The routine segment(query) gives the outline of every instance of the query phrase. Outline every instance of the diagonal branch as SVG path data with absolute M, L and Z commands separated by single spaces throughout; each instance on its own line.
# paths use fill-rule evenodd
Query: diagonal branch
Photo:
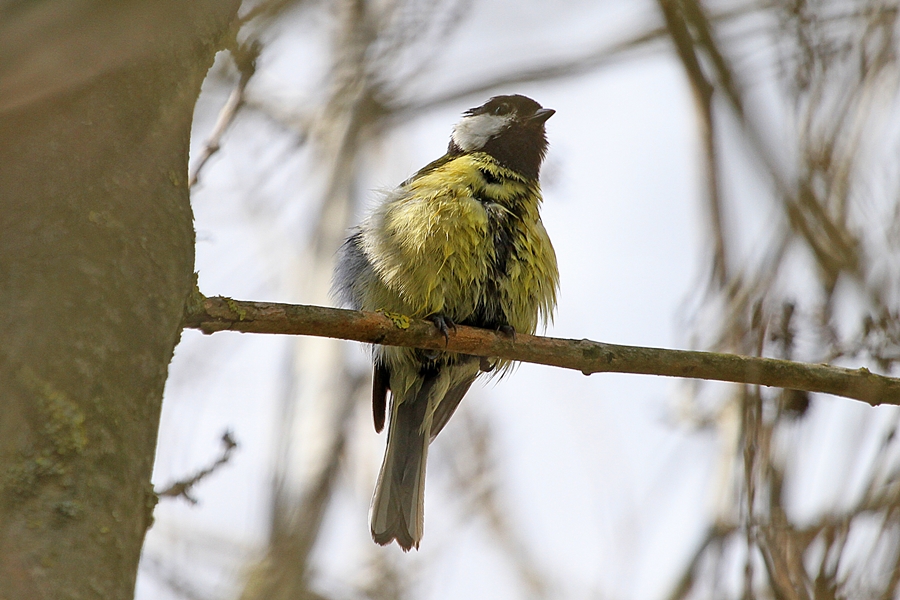
M 188 304 L 183 325 L 209 334 L 224 330 L 252 333 L 270 333 L 329 337 L 377 344 L 443 350 L 574 369 L 587 375 L 599 372 L 631 373 L 723 381 L 824 393 L 860 400 L 874 406 L 885 404 L 900 405 L 900 379 L 875 374 L 864 368 L 853 370 L 839 367 L 720 353 L 626 346 L 583 340 L 562 339 L 518 334 L 514 338 L 491 330 L 460 326 L 446 338 L 428 321 L 411 319 L 403 315 L 373 313 L 315 306 L 243 301 L 220 297 L 206 298 L 197 292 Z
M 180 480 L 172 484 L 164 490 L 156 493 L 160 498 L 165 497 L 183 497 L 192 505 L 198 502 L 191 494 L 193 487 L 220 467 L 228 463 L 234 451 L 238 445 L 230 431 L 226 431 L 221 438 L 223 449 L 221 456 L 214 461 L 211 465 L 202 469 L 193 475 L 185 479 Z
M 220 150 L 222 137 L 231 126 L 238 112 L 246 102 L 245 95 L 246 87 L 256 71 L 256 62 L 262 50 L 262 45 L 257 39 L 251 42 L 235 46 L 231 51 L 233 57 L 240 74 L 239 80 L 219 114 L 216 124 L 199 157 L 189 178 L 188 186 L 192 187 L 197 183 L 200 173 L 210 158 Z
M 698 46 L 692 38 L 689 25 L 684 14 L 684 6 L 672 0 L 657 0 L 663 15 L 677 54 L 687 74 L 700 115 L 699 124 L 704 150 L 707 188 L 706 192 L 714 246 L 712 272 L 713 281 L 720 288 L 725 288 L 730 278 L 729 266 L 725 240 L 726 236 L 723 213 L 718 154 L 716 140 L 716 123 L 713 103 L 715 88 L 703 71 L 701 58 L 698 54 Z

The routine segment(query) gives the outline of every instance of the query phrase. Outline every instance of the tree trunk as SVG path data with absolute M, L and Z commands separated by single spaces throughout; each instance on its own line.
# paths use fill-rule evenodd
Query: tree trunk
M 75 2 L 52 0 L 0 9 L 0 202 L 0 599 L 132 598 L 142 542 L 156 501 L 151 480 L 162 395 L 169 362 L 180 334 L 183 307 L 193 282 L 194 237 L 187 179 L 189 140 L 194 104 L 203 79 L 237 9 L 237 2 Z

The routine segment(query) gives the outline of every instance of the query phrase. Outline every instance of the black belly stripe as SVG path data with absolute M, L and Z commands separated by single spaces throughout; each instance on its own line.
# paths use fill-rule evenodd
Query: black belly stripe
M 507 277 L 510 260 L 516 260 L 516 236 L 520 235 L 515 223 L 521 218 L 517 209 L 521 203 L 514 199 L 505 203 L 492 199 L 486 190 L 480 193 L 473 192 L 473 197 L 485 207 L 494 248 L 493 257 L 488 270 L 488 278 L 484 283 L 482 299 L 474 314 L 462 324 L 491 328 L 496 328 L 509 325 L 507 317 L 503 311 L 500 295 L 500 282 Z M 490 174 L 482 170 L 482 174 L 486 176 Z
M 479 171 L 485 182 L 485 183 L 490 185 L 503 184 L 502 180 L 488 170 L 481 168 Z

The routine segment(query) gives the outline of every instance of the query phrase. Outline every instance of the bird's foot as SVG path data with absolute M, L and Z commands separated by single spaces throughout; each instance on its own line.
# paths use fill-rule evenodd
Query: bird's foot
M 510 325 L 506 324 L 505 325 L 501 325 L 496 329 L 501 333 L 512 338 L 514 342 L 516 338 L 516 332 L 515 328 Z
M 436 314 L 427 318 L 434 324 L 444 337 L 446 343 L 449 343 L 449 333 L 451 329 L 455 332 L 456 330 L 456 324 L 449 318 L 442 314 Z

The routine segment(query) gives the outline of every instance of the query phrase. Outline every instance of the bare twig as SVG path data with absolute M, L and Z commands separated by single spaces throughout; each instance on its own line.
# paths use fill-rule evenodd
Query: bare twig
M 161 498 L 164 497 L 182 497 L 192 504 L 196 504 L 198 500 L 190 495 L 193 486 L 212 473 L 221 466 L 227 463 L 230 459 L 233 452 L 238 445 L 230 431 L 226 431 L 222 436 L 221 440 L 223 447 L 223 451 L 220 457 L 208 467 L 201 470 L 189 478 L 178 481 L 172 484 L 168 488 L 156 494 Z
M 875 374 L 864 368 L 854 370 L 826 365 L 816 365 L 769 358 L 762 358 L 720 353 L 626 346 L 583 340 L 560 339 L 517 334 L 515 338 L 489 330 L 460 326 L 446 339 L 429 321 L 411 319 L 402 315 L 391 315 L 314 306 L 242 301 L 219 297 L 209 298 L 199 297 L 190 302 L 183 326 L 202 330 L 206 333 L 227 330 L 249 333 L 270 333 L 320 336 L 380 344 L 442 350 L 575 369 L 585 374 L 612 372 L 656 375 L 743 383 L 832 394 L 862 401 L 874 406 L 882 404 L 900 405 L 900 379 Z
M 199 174 L 211 157 L 221 149 L 221 138 L 233 122 L 239 110 L 244 104 L 246 87 L 256 70 L 256 62 L 262 49 L 262 45 L 257 39 L 247 44 L 242 44 L 231 50 L 231 54 L 240 73 L 240 77 L 238 82 L 219 114 L 212 132 L 203 149 L 189 178 L 189 187 L 193 187 L 197 183 Z

